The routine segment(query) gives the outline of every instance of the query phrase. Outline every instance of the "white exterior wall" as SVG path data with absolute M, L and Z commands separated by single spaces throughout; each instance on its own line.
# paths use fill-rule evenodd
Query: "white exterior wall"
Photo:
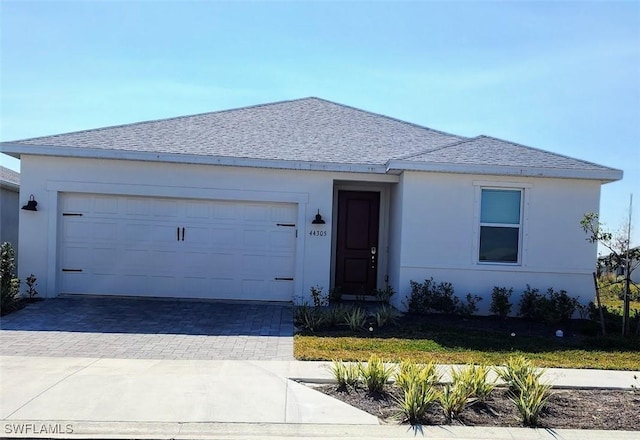
M 514 287 L 512 312 L 516 313 L 520 294 L 528 284 L 543 291 L 550 287 L 567 291 L 570 296 L 579 296 L 583 303 L 593 300 L 594 290 L 591 274 L 595 267 L 596 246 L 587 242 L 579 223 L 585 212 L 599 212 L 600 182 L 583 180 L 539 178 L 521 178 L 490 176 L 405 172 L 400 189 L 404 214 L 393 217 L 401 223 L 395 233 L 401 235 L 400 242 L 394 245 L 400 248 L 399 281 L 400 293 L 393 303 L 400 308 L 410 291 L 409 280 L 421 281 L 432 276 L 436 282 L 452 282 L 457 296 L 464 297 L 468 292 L 485 298 L 478 304 L 481 313 L 488 313 L 493 286 Z M 524 198 L 522 248 L 521 264 L 515 265 L 478 263 L 480 187 L 493 185 L 525 189 Z
M 336 182 L 381 183 L 389 190 L 388 213 L 382 213 L 381 218 L 388 218 L 387 265 L 380 268 L 380 278 L 389 275 L 389 283 L 398 293 L 391 300 L 401 309 L 409 290 L 409 280 L 421 281 L 432 276 L 437 281 L 451 282 L 461 298 L 469 292 L 485 298 L 478 306 L 487 313 L 493 286 L 514 287 L 512 302 L 516 313 L 517 297 L 527 284 L 545 291 L 549 287 L 566 290 L 572 296 L 581 296 L 585 303 L 594 297 L 591 276 L 596 256 L 596 246 L 587 242 L 578 222 L 585 212 L 598 212 L 601 182 L 584 180 L 506 177 L 417 172 L 405 172 L 402 176 L 370 174 L 267 169 L 117 160 L 77 159 L 21 155 L 21 194 L 34 194 L 38 204 L 38 212 L 20 211 L 20 231 L 19 276 L 23 279 L 31 273 L 36 274 L 41 297 L 54 297 L 59 291 L 58 243 L 59 213 L 58 205 L 60 192 L 76 192 L 197 199 L 261 201 L 298 203 L 298 213 L 294 295 L 309 302 L 309 287 L 319 285 L 327 290 L 331 287 L 334 191 Z M 525 188 L 523 226 L 522 265 L 477 264 L 479 190 L 483 183 Z M 318 208 L 326 225 L 311 225 Z M 312 228 L 327 230 L 327 236 L 307 234 Z
M 331 261 L 333 188 L 335 180 L 389 182 L 397 181 L 397 176 L 393 176 L 232 167 L 116 160 L 77 159 L 21 155 L 22 176 L 21 189 L 23 194 L 33 194 L 38 202 L 38 212 L 20 211 L 20 275 L 22 279 L 32 273 L 37 276 L 40 295 L 44 297 L 55 297 L 59 292 L 58 244 L 59 213 L 58 205 L 60 192 L 76 192 L 199 199 L 285 202 L 298 203 L 297 239 L 295 273 L 295 293 L 309 301 L 309 286 L 320 285 L 327 291 L 330 287 Z M 318 209 L 326 221 L 325 225 L 310 225 Z M 327 236 L 307 236 L 311 228 L 327 230 Z
M 18 256 L 18 226 L 20 206 L 19 201 L 19 193 L 17 189 L 12 189 L 1 187 L 0 190 L 0 243 L 7 242 L 11 243 L 11 244 Z

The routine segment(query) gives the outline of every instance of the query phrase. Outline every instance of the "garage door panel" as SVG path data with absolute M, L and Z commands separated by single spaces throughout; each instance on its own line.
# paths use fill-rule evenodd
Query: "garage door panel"
M 155 199 L 151 206 L 151 214 L 153 217 L 166 219 L 171 218 L 175 219 L 179 217 L 179 206 L 177 201 L 165 199 Z
M 92 238 L 97 241 L 109 241 L 113 242 L 118 240 L 118 234 L 119 226 L 117 222 L 95 222 L 92 232 Z
M 144 217 L 146 218 L 150 216 L 151 200 L 144 198 L 127 198 L 125 203 L 126 203 L 126 211 L 127 216 L 132 217 Z
M 259 230 L 254 229 L 244 230 L 242 243 L 244 249 L 264 249 L 268 247 L 269 241 L 269 236 L 268 231 L 263 229 Z
M 67 271 L 73 269 L 79 269 L 85 267 L 86 264 L 91 262 L 93 258 L 93 248 L 86 245 L 73 245 L 71 244 L 65 248 L 62 258 L 61 263 L 63 271 Z
M 82 211 L 82 216 L 61 216 L 60 243 L 61 268 L 79 269 L 83 272 L 62 272 L 60 286 L 64 293 L 82 293 L 232 299 L 292 300 L 293 281 L 275 282 L 276 277 L 292 278 L 294 273 L 295 227 L 278 227 L 277 223 L 296 224 L 297 206 L 292 204 L 166 199 L 118 196 L 63 194 L 61 202 L 63 211 L 73 209 L 76 214 Z
M 87 213 L 91 211 L 92 203 L 93 199 L 91 196 L 78 194 L 67 194 L 64 199 L 62 205 L 63 212 L 72 211 L 78 213 Z
M 186 204 L 186 218 L 191 219 L 209 219 L 211 216 L 211 202 L 187 201 Z
M 64 225 L 62 235 L 64 240 L 68 242 L 75 241 L 79 241 L 84 242 L 91 239 L 92 235 L 92 225 L 86 221 L 76 220 L 67 220 Z
M 238 243 L 238 239 L 239 231 L 231 227 L 217 228 L 219 227 L 212 227 L 212 245 L 217 248 L 221 246 L 233 246 Z
M 253 205 L 248 204 L 244 206 L 243 213 L 243 218 L 248 222 L 259 223 L 263 223 L 270 219 L 270 206 L 266 205 L 259 204 Z
M 297 208 L 293 205 L 284 205 L 280 206 L 275 206 L 271 207 L 271 218 L 272 222 L 279 223 L 277 222 L 286 223 L 295 223 L 297 218 Z
M 212 242 L 212 232 L 210 227 L 204 226 L 188 226 L 185 230 L 182 236 L 183 240 L 188 242 L 188 247 L 194 247 L 198 248 L 205 247 L 207 248 L 211 246 Z
M 118 214 L 119 210 L 119 199 L 113 197 L 107 196 L 95 196 L 94 201 L 93 208 L 93 212 L 97 214 Z
M 271 231 L 268 237 L 269 239 L 269 244 L 271 249 L 288 251 L 295 246 L 295 230 L 291 230 L 294 228 L 282 228 Z
M 290 301 L 293 296 L 294 290 L 294 285 L 293 281 L 287 280 L 275 280 L 268 283 L 269 298 L 270 297 L 277 301 Z

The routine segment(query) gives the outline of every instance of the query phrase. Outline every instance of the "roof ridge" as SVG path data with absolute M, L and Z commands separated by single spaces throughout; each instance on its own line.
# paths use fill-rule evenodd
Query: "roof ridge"
M 226 113 L 236 111 L 269 106 L 292 102 L 301 101 L 309 99 L 323 99 L 312 97 L 304 97 L 306 98 L 301 98 L 264 103 L 229 109 L 225 109 L 179 116 L 139 121 L 130 123 L 112 125 L 103 127 L 93 128 L 86 129 L 50 135 L 46 135 L 9 141 L 3 141 L 3 143 L 9 143 L 19 141 L 30 141 L 45 138 L 55 138 L 65 136 L 72 134 L 78 134 L 92 132 L 98 132 L 113 129 L 138 125 L 142 125 L 167 121 L 174 121 L 208 115 Z
M 407 125 L 437 133 L 449 136 L 462 137 L 462 136 L 447 132 L 430 128 L 419 124 L 403 120 L 397 118 L 367 110 L 362 109 L 348 105 L 329 100 L 322 98 L 311 96 L 309 97 L 300 99 L 300 100 L 309 99 L 314 99 L 332 104 L 353 110 L 363 113 L 369 114 L 375 116 L 381 117 L 387 119 Z
M 436 152 L 441 150 L 459 145 L 463 143 L 470 142 L 486 136 L 482 135 L 479 135 L 474 137 L 470 138 L 459 136 L 463 139 L 438 147 L 434 148 L 430 150 L 426 150 L 418 153 L 414 153 L 399 157 L 394 160 L 404 160 L 408 159 L 428 153 Z
M 482 135 L 478 137 L 482 137 L 499 141 L 507 143 L 526 149 L 544 153 L 549 154 L 571 160 L 578 161 L 582 163 L 592 165 L 601 168 L 605 168 L 609 169 L 614 170 L 615 168 L 610 167 L 574 157 L 562 154 L 536 147 L 533 147 L 518 143 L 518 142 L 511 141 L 487 135 Z

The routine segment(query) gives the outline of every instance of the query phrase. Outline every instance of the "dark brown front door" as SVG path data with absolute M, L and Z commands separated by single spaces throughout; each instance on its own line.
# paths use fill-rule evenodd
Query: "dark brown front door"
M 377 266 L 379 254 L 378 247 L 380 192 L 348 191 L 338 191 L 338 198 L 335 286 L 341 288 L 344 294 L 370 294 L 377 288 Z

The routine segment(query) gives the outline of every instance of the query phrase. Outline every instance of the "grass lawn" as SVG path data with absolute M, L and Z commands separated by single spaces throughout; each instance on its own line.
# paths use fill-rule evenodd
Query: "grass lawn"
M 309 334 L 297 334 L 294 339 L 294 356 L 300 360 L 366 360 L 372 354 L 377 354 L 387 361 L 397 361 L 408 359 L 418 362 L 427 362 L 463 364 L 468 363 L 497 365 L 503 363 L 510 355 L 523 355 L 540 367 L 588 368 L 626 370 L 640 370 L 640 337 L 620 338 L 617 331 L 605 337 L 595 335 L 599 325 L 593 322 L 577 321 L 556 328 L 564 328 L 565 338 L 555 337 L 555 327 L 532 323 L 517 319 L 502 321 L 489 317 L 473 317 L 467 320 L 440 315 L 402 319 L 399 326 L 377 329 L 370 335 L 367 331 L 355 332 L 347 330 L 324 330 Z M 611 306 L 617 304 L 617 298 L 608 297 L 602 300 Z M 640 302 L 634 301 L 631 308 L 640 308 Z

